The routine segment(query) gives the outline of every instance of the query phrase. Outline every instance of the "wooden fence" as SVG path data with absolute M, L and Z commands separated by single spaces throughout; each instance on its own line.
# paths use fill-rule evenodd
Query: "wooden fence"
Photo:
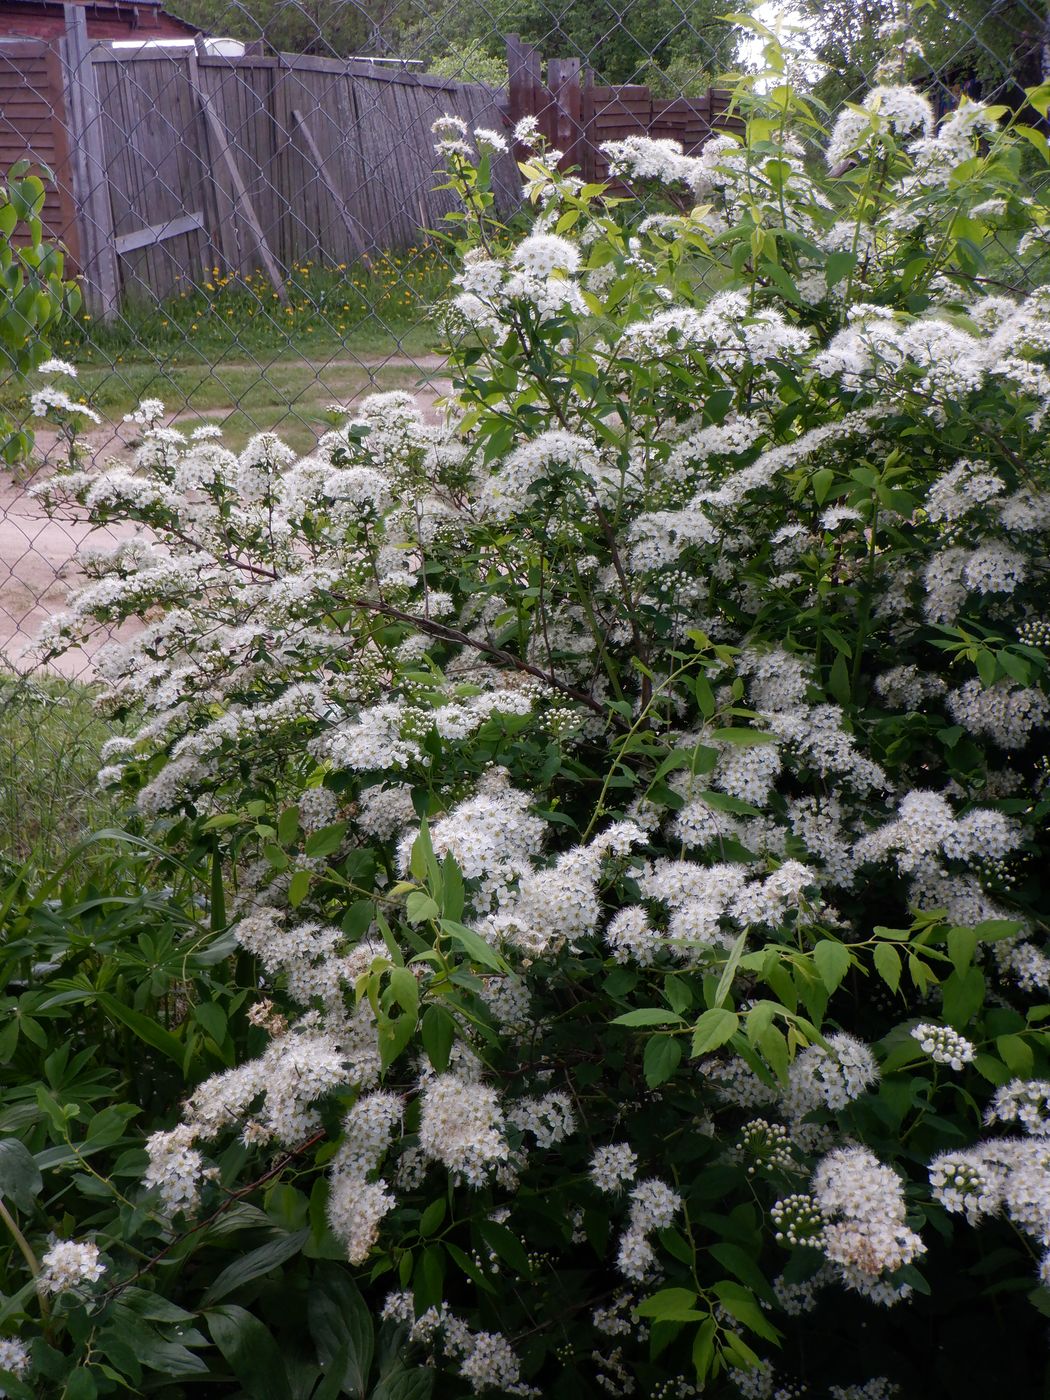
M 198 286 L 211 268 L 240 275 L 263 268 L 281 300 L 289 270 L 310 261 L 339 265 L 413 243 L 423 229 L 438 227 L 454 202 L 441 183 L 431 126 L 437 117 L 451 112 L 473 125 L 502 129 L 507 118 L 493 90 L 369 64 L 302 56 L 249 54 L 237 59 L 208 54 L 200 45 L 122 49 L 88 41 L 82 6 L 66 5 L 67 30 L 56 51 L 40 40 L 0 42 L 0 163 L 28 157 L 45 162 L 56 174 L 45 211 L 49 230 L 63 239 L 84 279 L 89 309 L 102 318 L 114 317 L 125 297 L 159 300 L 187 284 Z M 509 155 L 497 161 L 494 173 L 499 203 L 507 211 L 519 200 L 520 179 Z
M 532 47 L 511 34 L 507 43 L 509 80 L 509 114 L 512 124 L 527 115 L 535 116 L 545 137 L 564 154 L 563 167 L 578 166 L 587 181 L 608 179 L 608 163 L 601 150 L 602 143 L 642 135 L 655 139 L 678 139 L 687 154 L 693 154 L 716 131 L 743 132 L 744 122 L 730 111 L 731 93 L 714 87 L 700 97 L 666 100 L 655 98 L 646 85 L 596 85 L 589 70 L 582 68 L 579 59 L 548 59 L 546 84 L 542 80 L 542 56 Z

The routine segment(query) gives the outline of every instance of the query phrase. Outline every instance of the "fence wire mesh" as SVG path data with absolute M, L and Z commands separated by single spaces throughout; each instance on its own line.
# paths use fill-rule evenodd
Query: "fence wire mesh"
M 445 112 L 505 134 L 527 111 L 537 115 L 557 146 L 592 179 L 604 176 L 600 143 L 636 133 L 673 137 L 692 153 L 716 130 L 734 125 L 723 75 L 757 60 L 762 45 L 711 0 L 374 0 L 250 0 L 142 0 L 133 8 L 114 1 L 0 0 L 0 176 L 21 159 L 47 171 L 46 232 L 62 241 L 84 291 L 84 307 L 52 341 L 52 351 L 79 367 L 78 392 L 99 420 L 84 438 L 91 455 L 128 457 L 139 429 L 126 419 L 143 397 L 163 400 L 167 423 L 183 431 L 217 421 L 234 449 L 267 428 L 306 451 L 331 411 L 378 389 L 410 388 L 435 405 L 448 388 L 433 309 L 452 273 L 438 231 L 452 203 L 440 180 L 430 127 Z M 31 661 L 40 624 L 63 607 L 88 530 L 84 523 L 50 520 L 28 490 L 67 450 L 60 435 L 38 424 L 35 457 L 20 468 L 0 470 L 0 822 L 22 856 L 43 836 L 75 832 L 90 814 L 97 727 L 89 705 L 95 658 L 83 650 L 42 671 Z M 890 0 L 775 0 L 756 11 L 765 24 L 795 28 L 796 76 L 834 111 L 870 88 L 888 51 L 907 58 L 910 74 L 946 112 L 965 94 L 1019 106 L 1025 89 L 1050 74 L 1050 21 L 1037 0 L 937 0 L 914 6 Z M 512 219 L 520 201 L 520 178 L 510 153 L 495 172 L 501 212 Z M 6 372 L 0 355 L 0 405 L 13 419 L 26 412 L 28 387 Z M 1027 269 L 1004 248 L 1005 281 L 1023 286 Z M 61 811 L 49 805 L 51 773 L 63 771 Z M 38 788 L 31 817 L 22 799 L 27 784 Z

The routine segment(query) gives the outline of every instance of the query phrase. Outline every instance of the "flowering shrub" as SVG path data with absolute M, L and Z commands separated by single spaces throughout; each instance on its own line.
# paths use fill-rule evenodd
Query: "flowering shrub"
M 180 1113 L 148 1125 L 147 1160 L 107 1238 L 108 1257 L 51 1250 L 47 1284 L 79 1275 L 83 1333 L 132 1283 L 197 1313 L 247 1395 L 365 1394 L 374 1334 L 347 1276 L 354 1276 L 404 1373 L 377 1394 L 881 1396 L 1003 1385 L 1034 1395 L 1047 1365 L 1038 1339 L 1050 1308 L 1050 967 L 1039 881 L 1047 810 L 1047 415 L 1050 410 L 1050 287 L 1004 288 L 997 249 L 1041 240 L 1048 217 L 1020 182 L 1021 155 L 1039 134 L 1002 126 L 1003 110 L 966 102 L 938 124 L 920 92 L 885 86 L 837 119 L 822 170 L 804 145 L 820 126 L 805 99 L 782 87 L 745 96 L 748 138 L 715 137 L 693 158 L 669 142 L 626 140 L 609 149 L 615 171 L 647 200 L 612 200 L 534 148 L 522 168 L 536 218 L 520 237 L 495 222 L 486 169 L 497 135 L 437 124 L 463 210 L 457 230 L 453 411 L 434 424 L 403 394 L 375 396 L 302 460 L 266 433 L 236 456 L 206 427 L 187 440 L 146 403 L 136 461 L 59 475 L 38 489 L 53 506 L 141 524 L 142 533 L 86 561 L 93 575 L 43 644 L 61 650 L 97 625 L 138 618 L 138 630 L 99 655 L 106 709 L 140 716 L 138 733 L 110 743 L 101 782 L 127 791 L 169 852 L 211 872 L 210 921 L 237 968 L 212 1039 L 225 1067 L 193 1084 Z M 156 1254 L 193 1260 L 195 1230 L 266 1213 L 285 1230 L 225 1265 L 166 1271 Z M 301 1331 L 257 1280 L 283 1265 L 289 1299 L 316 1288 L 309 1329 L 328 1376 L 300 1370 Z M 176 1061 L 204 994 L 191 978 L 162 1045 Z

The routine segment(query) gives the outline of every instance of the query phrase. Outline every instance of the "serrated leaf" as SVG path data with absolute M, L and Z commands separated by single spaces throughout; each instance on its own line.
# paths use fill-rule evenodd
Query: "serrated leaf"
M 891 943 L 880 943 L 875 946 L 873 960 L 876 971 L 892 992 L 896 994 L 899 989 L 902 970 L 902 965 L 899 952 Z
M 654 1036 L 647 1043 L 643 1057 L 643 1069 L 646 1081 L 650 1088 L 655 1088 L 672 1077 L 681 1061 L 683 1052 L 680 1040 L 672 1036 Z
M 818 943 L 813 951 L 813 958 L 822 980 L 829 993 L 833 993 L 841 983 L 850 967 L 852 959 L 848 948 L 843 944 L 834 940 L 825 939 Z
M 442 931 L 457 941 L 473 962 L 478 963 L 495 971 L 507 973 L 511 970 L 505 959 L 475 931 L 456 921 L 442 918 L 439 925 Z
M 310 858 L 316 858 L 325 857 L 334 853 L 340 846 L 345 838 L 347 827 L 346 822 L 340 822 L 322 828 L 310 834 L 305 843 L 305 855 Z
M 408 896 L 406 902 L 406 916 L 409 922 L 415 925 L 431 920 L 439 919 L 441 911 L 435 900 L 423 890 L 413 890 Z
M 681 1016 L 666 1008 L 640 1008 L 620 1015 L 612 1020 L 610 1024 L 631 1027 L 657 1026 L 664 1025 L 684 1025 Z
M 740 1018 L 738 1014 L 720 1006 L 706 1010 L 697 1021 L 692 1038 L 691 1054 L 694 1058 L 707 1054 L 728 1042 L 740 1027 Z

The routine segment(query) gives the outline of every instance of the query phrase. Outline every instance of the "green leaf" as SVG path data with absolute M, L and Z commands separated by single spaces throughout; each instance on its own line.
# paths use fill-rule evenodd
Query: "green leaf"
M 493 970 L 506 973 L 510 971 L 509 965 L 503 957 L 475 931 L 456 921 L 442 918 L 439 925 L 442 931 L 456 940 L 467 953 L 471 960 Z
M 343 1370 L 343 1393 L 357 1397 L 366 1396 L 374 1348 L 374 1330 L 369 1310 L 356 1286 L 343 1270 L 327 1269 L 311 1280 L 307 1305 L 308 1325 L 321 1363 L 326 1369 L 338 1360 Z
M 699 1327 L 694 1338 L 692 1353 L 692 1359 L 695 1369 L 698 1383 L 702 1386 L 708 1375 L 715 1357 L 715 1338 L 718 1325 L 714 1317 L 709 1317 Z
M 848 705 L 852 697 L 849 669 L 844 655 L 840 650 L 836 655 L 829 671 L 828 688 L 833 698 L 843 707 Z
M 1022 1036 L 1013 1034 L 1003 1034 L 996 1037 L 996 1046 L 1002 1059 L 1015 1075 L 1022 1077 L 1029 1077 L 1033 1069 L 1034 1057 L 1032 1047 Z
M 679 1287 L 671 1287 L 661 1290 L 640 1302 L 635 1309 L 638 1316 L 658 1320 L 690 1320 L 698 1316 L 696 1311 L 697 1297 L 695 1291 Z
M 94 1400 L 98 1393 L 95 1378 L 89 1369 L 82 1367 L 78 1367 L 67 1376 L 63 1393 L 63 1400 Z
M 443 1196 L 437 1198 L 428 1205 L 422 1214 L 418 1228 L 421 1236 L 425 1237 L 435 1233 L 442 1223 L 447 1213 L 447 1201 Z
M 194 1018 L 217 1045 L 221 1046 L 226 1038 L 228 1023 L 226 1014 L 220 1005 L 214 1002 L 200 1003 L 194 1010 Z M 89 1138 L 91 1133 L 89 1129 Z
M 305 853 L 307 857 L 314 858 L 325 857 L 334 853 L 340 846 L 345 838 L 347 827 L 346 822 L 339 822 L 320 829 L 310 834 L 305 843 Z
M 735 1319 L 757 1335 L 775 1344 L 779 1343 L 782 1335 L 770 1322 L 749 1290 L 729 1282 L 723 1282 L 715 1285 L 714 1290 L 723 1306 Z
M 296 840 L 298 835 L 299 821 L 299 813 L 297 808 L 293 806 L 284 809 L 280 814 L 277 825 L 277 835 L 279 843 L 284 846 L 291 846 Z
M 978 940 L 977 929 L 963 927 L 950 928 L 947 938 L 948 953 L 956 973 L 963 974 L 968 966 L 972 963 Z
M 204 1313 L 214 1343 L 252 1400 L 294 1400 L 280 1351 L 270 1330 L 257 1318 L 241 1306 L 228 1305 Z
M 390 971 L 389 986 L 394 1000 L 403 1011 L 414 1018 L 417 1017 L 419 1004 L 419 987 L 416 978 L 407 967 L 395 967 Z
M 886 943 L 880 943 L 875 946 L 873 957 L 874 964 L 876 971 L 892 992 L 896 993 L 899 988 L 902 970 L 900 954 L 892 944 Z
M 944 982 L 942 990 L 944 1019 L 956 1030 L 962 1030 L 983 1005 L 985 992 L 985 981 L 981 972 L 975 967 L 970 967 L 963 972 L 955 972 Z
M 620 1015 L 612 1020 L 609 1024 L 636 1027 L 663 1025 L 684 1025 L 681 1016 L 670 1010 L 662 1008 L 641 1008 Z
M 697 1057 L 707 1054 L 729 1041 L 739 1028 L 740 1018 L 738 1014 L 725 1008 L 715 1007 L 704 1012 L 698 1020 L 693 1033 L 691 1055 Z
M 107 1014 L 128 1026 L 137 1037 L 170 1058 L 181 1068 L 186 1054 L 186 1045 L 152 1018 L 136 1011 L 107 993 L 98 993 L 97 1000 Z
M 673 1036 L 654 1036 L 647 1043 L 643 1057 L 643 1068 L 646 1081 L 650 1088 L 655 1088 L 672 1077 L 682 1058 L 683 1051 L 681 1041 Z
M 720 976 L 716 989 L 713 1003 L 715 1007 L 724 1006 L 732 986 L 738 968 L 745 949 L 748 935 L 746 928 L 736 939 Z
M 435 1374 L 434 1367 L 419 1367 L 407 1368 L 399 1361 L 395 1369 L 382 1376 L 371 1393 L 370 1400 L 428 1400 L 432 1393 Z
M 835 473 L 826 467 L 814 473 L 811 482 L 814 497 L 818 505 L 823 505 L 826 498 L 834 483 Z
M 833 940 L 825 939 L 818 943 L 813 951 L 813 958 L 822 980 L 829 993 L 834 992 L 843 980 L 852 962 L 851 954 L 845 945 Z
M 432 1066 L 439 1073 L 444 1073 L 448 1068 L 451 1051 L 455 1038 L 455 1022 L 449 1013 L 437 1005 L 430 1005 L 424 1014 L 421 1025 L 421 1035 L 424 1048 Z
M 708 1251 L 714 1259 L 757 1295 L 769 1302 L 775 1301 L 773 1291 L 754 1258 L 738 1245 L 728 1242 L 719 1242 L 709 1247 Z
M 37 1164 L 28 1149 L 19 1139 L 11 1137 L 0 1140 L 0 1196 L 10 1199 L 20 1211 L 29 1212 L 34 1208 L 34 1198 L 43 1190 L 43 1179 Z
M 519 1238 L 506 1226 L 490 1220 L 480 1220 L 477 1224 L 478 1232 L 490 1250 L 505 1262 L 520 1277 L 529 1277 L 532 1271 L 527 1254 Z
M 415 925 L 431 920 L 435 920 L 440 917 L 441 911 L 435 900 L 424 891 L 414 890 L 408 896 L 406 902 L 406 916 L 409 922 Z
M 298 908 L 303 902 L 308 894 L 312 878 L 312 871 L 301 869 L 294 873 L 289 883 L 288 896 L 289 903 L 292 908 Z
M 276 1269 L 300 1252 L 310 1235 L 310 1230 L 306 1228 L 293 1233 L 281 1236 L 239 1257 L 218 1274 L 204 1295 L 201 1305 L 209 1307 L 245 1284 Z

